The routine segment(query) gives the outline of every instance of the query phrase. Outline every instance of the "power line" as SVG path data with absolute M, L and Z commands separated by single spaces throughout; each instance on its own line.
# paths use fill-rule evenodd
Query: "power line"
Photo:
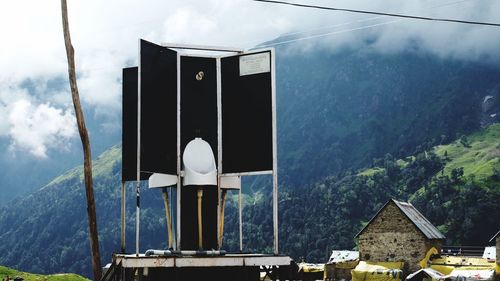
M 349 29 L 345 29 L 337 31 L 332 31 L 324 33 L 310 35 L 293 39 L 285 40 L 272 43 L 257 45 L 259 46 L 251 49 L 274 46 L 291 43 L 298 41 L 300 41 L 333 35 L 352 31 L 356 31 L 389 24 L 400 22 L 403 20 L 399 19 L 397 20 L 389 21 L 370 25 L 366 25 L 354 28 Z M 348 22 L 332 25 L 324 27 L 317 27 L 301 31 L 292 32 L 283 34 L 282 36 L 286 36 L 295 35 L 303 33 L 307 33 L 315 30 L 330 29 L 336 27 L 344 26 L 362 22 L 385 18 L 387 16 L 377 16 L 369 18 Z M 434 9 L 439 8 L 446 6 L 454 5 L 465 2 L 471 1 L 473 0 L 461 0 L 457 1 L 449 2 L 437 5 L 426 7 Z
M 268 44 L 260 45 L 255 49 L 260 48 L 269 47 L 274 46 L 291 43 L 315 38 L 324 37 L 332 35 L 344 33 L 354 31 L 366 29 L 398 22 L 402 21 L 400 20 L 394 20 L 392 21 L 384 22 L 371 25 L 363 26 L 355 28 L 325 33 L 303 37 L 295 39 L 287 40 Z
M 340 11 L 353 13 L 370 14 L 375 15 L 395 17 L 421 20 L 434 21 L 449 22 L 467 24 L 489 26 L 500 27 L 500 23 L 483 22 L 471 21 L 460 20 L 456 19 L 440 18 L 435 18 L 419 16 L 381 12 L 362 10 L 339 8 L 322 6 L 302 4 L 298 3 L 289 2 L 274 0 L 251 0 L 257 2 L 278 4 L 287 5 L 305 8 L 311 8 L 325 10 Z
M 282 36 L 286 36 L 293 35 L 310 32 L 316 30 L 330 29 L 331 28 L 343 26 L 367 21 L 373 21 L 373 20 L 385 18 L 387 16 L 374 16 L 376 17 L 372 17 L 354 21 L 341 23 L 333 25 L 327 26 L 317 27 L 301 31 L 290 32 L 288 33 L 282 34 Z M 423 8 L 430 9 L 428 8 L 434 9 L 452 5 L 454 5 L 465 2 L 471 1 L 473 0 L 458 0 L 460 1 L 456 1 L 444 3 L 439 5 L 435 5 L 427 7 Z

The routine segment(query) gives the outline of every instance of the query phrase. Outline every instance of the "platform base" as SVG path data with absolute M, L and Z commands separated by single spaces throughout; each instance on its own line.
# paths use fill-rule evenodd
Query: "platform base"
M 227 254 L 223 256 L 211 257 L 183 256 L 167 257 L 163 256 L 125 255 L 114 255 L 112 264 L 103 276 L 102 281 L 133 281 L 166 280 L 226 280 L 230 281 L 239 280 L 249 280 L 256 281 L 265 276 L 270 280 L 293 280 L 291 266 L 292 261 L 290 257 L 286 256 L 251 254 Z

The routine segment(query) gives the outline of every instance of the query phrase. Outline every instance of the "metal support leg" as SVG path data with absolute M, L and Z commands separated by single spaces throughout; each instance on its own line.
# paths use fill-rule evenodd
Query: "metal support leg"
M 238 202 L 239 200 L 239 232 L 240 252 L 244 251 L 243 250 L 243 245 L 242 228 L 242 202 L 241 187 L 239 190 Z
M 122 180 L 121 187 L 121 253 L 125 253 L 126 251 L 126 192 L 125 187 L 126 183 Z

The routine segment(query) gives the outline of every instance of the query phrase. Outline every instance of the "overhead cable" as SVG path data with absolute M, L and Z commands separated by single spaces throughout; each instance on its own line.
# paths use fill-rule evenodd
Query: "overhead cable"
M 258 45 L 255 49 L 259 48 L 270 47 L 285 44 L 316 38 L 329 36 L 331 35 L 344 33 L 354 31 L 366 29 L 375 27 L 389 24 L 401 21 L 402 20 L 394 20 L 392 21 L 384 22 L 371 25 L 363 26 L 355 28 L 336 31 L 320 34 L 304 37 L 288 40 L 276 42 L 268 44 Z
M 345 12 L 376 15 L 402 18 L 432 21 L 448 22 L 466 24 L 487 26 L 500 27 L 500 23 L 469 21 L 456 19 L 440 18 L 435 18 L 419 16 L 400 14 L 382 12 L 362 10 L 351 9 L 331 7 L 322 6 L 314 5 L 310 5 L 284 1 L 272 0 L 251 0 L 257 2 L 279 4 L 299 7 L 306 8 L 311 8 L 325 10 L 340 11 Z

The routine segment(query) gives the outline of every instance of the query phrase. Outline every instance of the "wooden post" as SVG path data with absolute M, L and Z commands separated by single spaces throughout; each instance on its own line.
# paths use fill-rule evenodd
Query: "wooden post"
M 87 211 L 89 227 L 89 234 L 91 249 L 93 273 L 95 281 L 100 280 L 101 276 L 101 266 L 97 227 L 94 195 L 93 191 L 92 166 L 90 142 L 87 130 L 85 124 L 84 117 L 81 106 L 79 96 L 76 77 L 74 54 L 74 50 L 71 41 L 70 35 L 66 0 L 61 0 L 62 19 L 64 38 L 68 64 L 68 72 L 71 91 L 74 108 L 79 132 L 82 143 L 84 156 L 84 177 L 87 202 Z

